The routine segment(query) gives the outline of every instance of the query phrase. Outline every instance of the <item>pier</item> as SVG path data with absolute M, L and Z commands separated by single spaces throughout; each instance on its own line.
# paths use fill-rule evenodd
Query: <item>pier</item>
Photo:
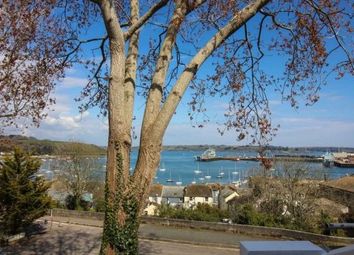
M 268 159 L 274 161 L 294 161 L 309 162 L 322 163 L 324 158 L 320 157 L 304 155 L 295 156 L 283 155 L 276 155 L 273 157 L 265 157 L 262 159 Z M 224 157 L 203 158 L 198 158 L 197 161 L 207 162 L 212 161 L 219 161 L 223 160 L 236 161 L 259 161 L 263 158 L 259 157 L 241 157 L 227 156 L 222 156 Z

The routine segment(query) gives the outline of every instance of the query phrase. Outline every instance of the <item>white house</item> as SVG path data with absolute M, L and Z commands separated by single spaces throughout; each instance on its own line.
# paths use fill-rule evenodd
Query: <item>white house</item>
M 160 205 L 162 201 L 162 194 L 163 186 L 160 184 L 153 184 L 150 189 L 149 194 L 149 198 L 148 198 L 150 203 L 155 203 Z
M 202 184 L 191 184 L 193 185 L 188 185 L 184 190 L 184 205 L 186 208 L 190 208 L 195 206 L 199 204 L 206 204 L 213 205 L 213 200 L 212 191 L 210 187 L 206 185 Z

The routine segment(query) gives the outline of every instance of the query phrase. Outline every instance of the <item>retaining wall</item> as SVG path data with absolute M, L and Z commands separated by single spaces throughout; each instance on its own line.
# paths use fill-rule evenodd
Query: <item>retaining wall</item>
M 176 219 L 172 219 L 147 216 L 141 216 L 141 222 L 144 223 L 155 224 L 169 226 L 186 228 L 201 229 L 238 233 L 247 235 L 269 237 L 282 239 L 307 240 L 319 244 L 330 246 L 345 246 L 350 244 L 354 244 L 354 238 L 341 237 L 329 236 L 300 231 L 278 228 L 257 226 L 237 224 L 218 223 L 212 222 L 195 221 Z M 54 217 L 56 216 L 76 218 L 83 218 L 99 220 L 104 220 L 104 213 L 80 211 L 76 211 L 60 209 L 53 209 L 52 213 Z

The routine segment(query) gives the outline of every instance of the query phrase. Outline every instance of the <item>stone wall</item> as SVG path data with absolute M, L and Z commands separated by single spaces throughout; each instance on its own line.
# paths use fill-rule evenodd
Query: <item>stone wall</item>
M 141 216 L 141 222 L 144 223 L 155 224 L 175 227 L 199 229 L 203 229 L 236 233 L 245 234 L 243 235 L 260 236 L 267 238 L 293 240 L 307 240 L 319 244 L 330 246 L 344 246 L 350 244 L 354 244 L 354 238 L 339 237 L 322 235 L 299 231 L 277 228 L 257 226 L 237 224 L 218 223 L 212 222 L 194 221 L 177 219 L 173 219 L 145 216 Z M 54 216 L 74 218 L 82 218 L 100 220 L 100 221 L 104 219 L 104 213 L 80 211 L 76 211 L 60 209 L 52 209 L 52 215 Z

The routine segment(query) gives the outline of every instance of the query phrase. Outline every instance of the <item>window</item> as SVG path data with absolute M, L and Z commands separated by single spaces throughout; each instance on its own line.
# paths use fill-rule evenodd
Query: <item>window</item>
M 208 197 L 205 197 L 205 201 L 208 201 Z

